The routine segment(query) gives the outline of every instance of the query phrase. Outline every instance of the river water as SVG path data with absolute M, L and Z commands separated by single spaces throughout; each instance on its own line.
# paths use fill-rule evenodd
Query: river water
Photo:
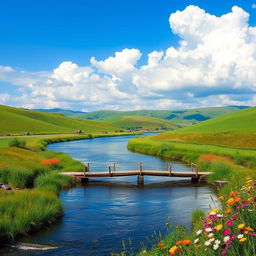
M 197 184 L 191 184 L 189 179 L 162 177 L 145 177 L 145 186 L 137 186 L 137 177 L 117 177 L 113 178 L 101 178 L 71 189 L 64 190 L 59 194 L 64 206 L 65 213 L 61 221 L 53 226 L 26 239 L 22 242 L 59 246 L 57 249 L 44 251 L 8 249 L 8 252 L 2 252 L 1 255 L 16 256 L 32 255 L 63 256 L 79 255 L 90 256 L 106 256 L 114 252 L 121 252 L 124 245 L 136 251 L 143 245 L 152 243 L 156 233 L 160 232 L 164 235 L 167 231 L 166 223 L 181 224 L 191 228 L 191 214 L 192 210 L 199 207 L 204 210 L 208 210 L 210 205 L 214 206 L 216 199 L 211 188 L 207 185 Z M 86 163 L 90 162 L 92 171 L 107 170 L 109 164 L 115 162 L 120 164 L 120 168 L 134 168 L 141 160 L 146 168 L 160 169 L 165 166 L 166 161 L 150 156 L 135 153 L 127 151 L 127 140 L 134 136 L 125 136 L 121 137 L 109 137 L 59 143 L 48 145 L 48 150 L 61 151 L 67 153 L 76 159 Z M 174 171 L 189 171 L 188 167 L 178 162 L 171 162 Z

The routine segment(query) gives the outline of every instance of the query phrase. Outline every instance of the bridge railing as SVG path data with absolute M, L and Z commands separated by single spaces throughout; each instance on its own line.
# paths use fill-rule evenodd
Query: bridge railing
M 90 162 L 88 163 L 87 163 L 84 169 L 84 174 L 86 174 L 86 172 L 107 172 L 111 173 L 121 171 L 139 171 L 142 173 L 143 170 L 154 171 L 168 171 L 170 176 L 171 176 L 177 165 L 169 162 L 162 163 L 144 162 L 126 162 L 128 163 L 122 162 L 117 163 L 113 162 L 104 163 L 94 162 Z M 190 163 L 192 164 L 184 164 L 190 167 L 191 171 L 196 173 L 196 176 L 198 176 L 198 166 L 194 163 Z
M 126 163 L 117 163 L 113 162 L 111 163 L 87 163 L 87 164 L 84 168 L 84 176 L 86 176 L 86 172 L 109 172 L 109 176 L 112 176 L 113 173 L 123 171 L 127 172 L 130 171 L 140 171 L 139 175 L 142 176 L 144 170 L 151 171 L 167 171 L 169 174 L 169 176 L 172 176 L 173 170 L 174 172 L 173 167 L 177 165 L 172 163 L 166 162 L 163 164 L 159 164 L 150 162 L 146 162 L 146 164 L 142 162 L 136 163 L 132 162 Z M 198 174 L 199 170 L 198 165 L 194 163 L 190 163 L 192 164 L 186 164 L 189 168 L 190 166 L 191 172 L 195 173 L 196 178 L 198 178 Z

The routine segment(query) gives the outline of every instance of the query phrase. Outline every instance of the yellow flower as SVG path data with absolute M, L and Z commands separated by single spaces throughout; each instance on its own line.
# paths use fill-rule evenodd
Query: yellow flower
M 238 228 L 241 229 L 245 227 L 245 224 L 242 224 L 238 225 Z
M 216 230 L 218 231 L 222 229 L 223 225 L 221 224 L 220 224 L 216 226 Z
M 233 204 L 233 198 L 229 198 L 227 201 L 228 204 Z
M 238 241 L 243 242 L 244 242 L 248 239 L 246 238 L 242 238 Z
M 169 252 L 171 253 L 175 253 L 176 251 L 179 247 L 178 246 L 174 246 L 170 248 Z
M 224 196 L 219 196 L 218 199 L 220 200 L 224 200 Z
M 211 211 L 211 212 L 218 213 L 219 211 L 217 208 L 213 208 Z

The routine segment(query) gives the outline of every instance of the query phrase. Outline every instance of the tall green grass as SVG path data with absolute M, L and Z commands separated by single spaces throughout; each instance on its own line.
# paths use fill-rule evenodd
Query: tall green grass
M 74 183 L 74 181 L 71 177 L 58 174 L 59 173 L 53 172 L 55 173 L 50 173 L 38 176 L 35 180 L 34 183 L 35 188 L 42 189 L 46 190 L 51 192 L 58 193 L 62 188 L 69 187 Z
M 128 145 L 128 149 L 132 151 L 153 155 L 169 159 L 180 160 L 186 162 L 191 162 L 195 161 L 203 154 L 213 153 L 222 156 L 226 156 L 232 159 L 236 164 L 243 165 L 250 167 L 256 166 L 256 151 L 254 150 L 241 149 L 219 146 L 198 144 L 167 141 L 154 139 L 154 137 L 143 137 L 141 138 L 136 138 L 129 140 Z
M 56 194 L 42 190 L 38 190 L 34 189 L 32 190 L 27 190 L 11 192 L 1 192 L 0 195 L 0 238 L 1 244 L 11 241 L 13 241 L 19 236 L 28 234 L 29 232 L 34 231 L 40 228 L 45 225 L 49 224 L 53 222 L 62 215 L 62 208 L 61 203 Z

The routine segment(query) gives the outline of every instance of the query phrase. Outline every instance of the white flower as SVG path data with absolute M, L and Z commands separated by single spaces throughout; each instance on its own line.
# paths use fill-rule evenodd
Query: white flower
M 196 235 L 200 235 L 203 231 L 204 230 L 198 230 L 196 233 Z
M 230 236 L 225 236 L 223 240 L 225 241 L 223 242 L 228 242 L 226 241 L 230 240 Z
M 206 228 L 205 231 L 207 232 L 211 232 L 212 230 L 212 228 Z
M 212 245 L 211 244 L 211 242 L 209 241 L 207 241 L 203 244 L 206 246 Z
M 194 244 L 198 243 L 199 239 L 200 238 L 198 238 L 194 240 Z
M 210 242 L 212 242 L 216 239 L 214 238 L 209 239 Z
M 212 211 L 208 214 L 211 215 L 216 215 L 216 212 Z
M 216 250 L 219 248 L 219 244 L 214 244 L 213 249 Z
M 223 214 L 218 214 L 217 217 L 221 218 L 222 216 L 223 218 Z
M 243 238 L 243 234 L 240 234 L 236 237 L 239 239 Z
M 218 245 L 222 242 L 221 241 L 217 239 L 216 241 L 215 239 L 215 244 L 219 244 Z
M 208 238 L 210 238 L 214 236 L 214 234 L 213 233 L 209 233 L 208 236 Z

